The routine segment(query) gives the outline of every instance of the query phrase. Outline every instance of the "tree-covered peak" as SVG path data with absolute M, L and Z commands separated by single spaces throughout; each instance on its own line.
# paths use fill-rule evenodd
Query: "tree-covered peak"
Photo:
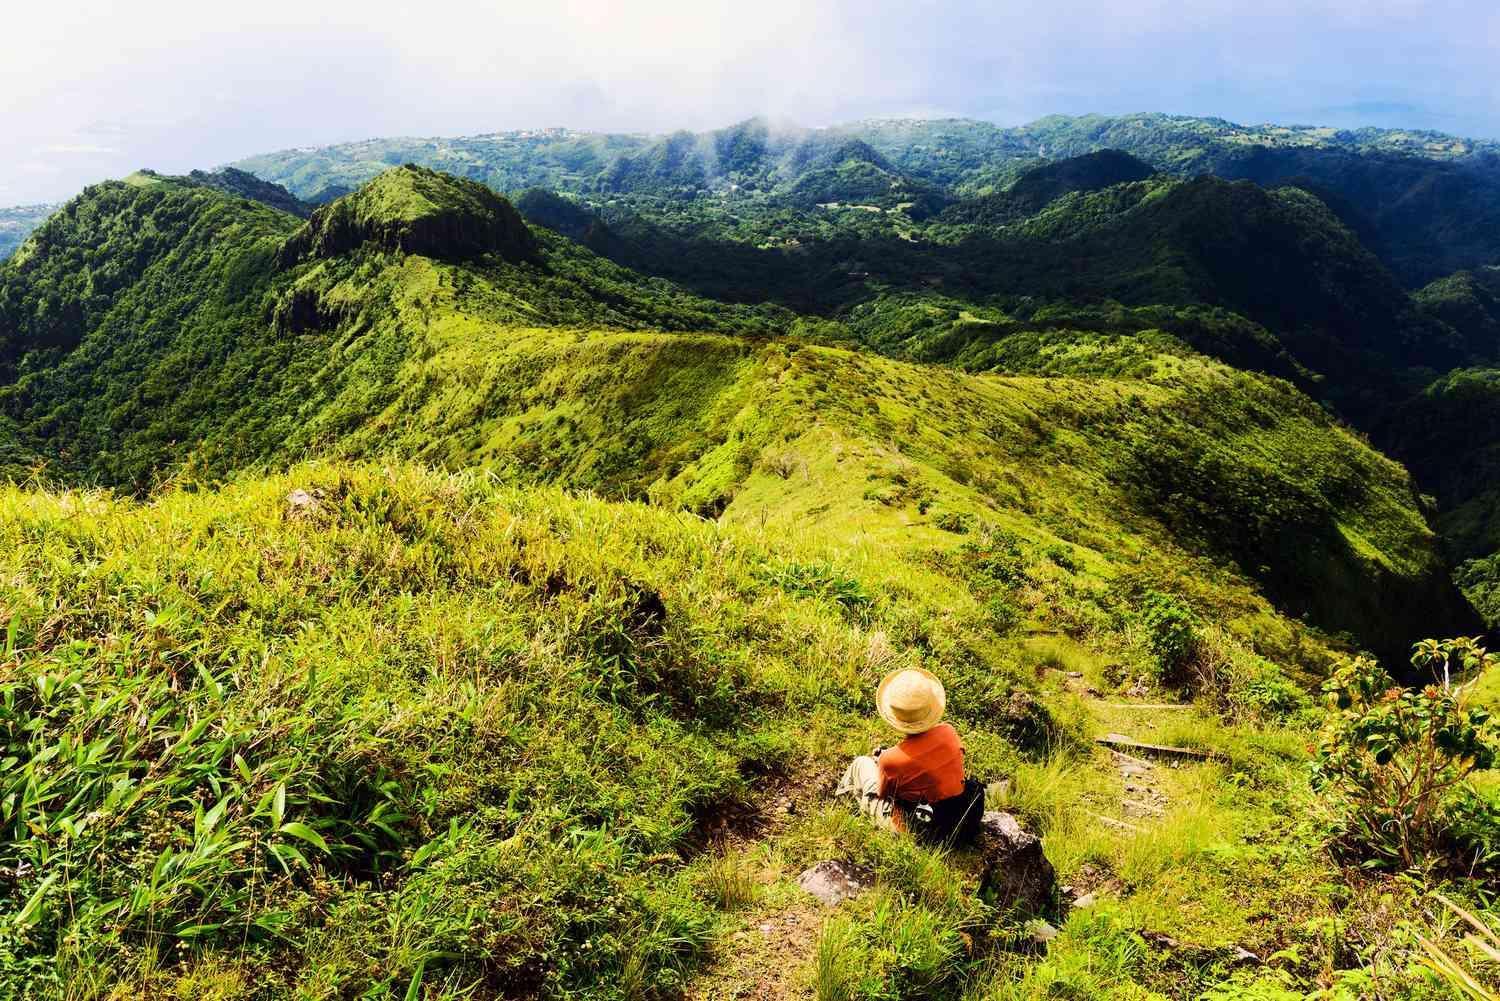
M 1093 191 L 1121 183 L 1145 180 L 1155 172 L 1143 161 L 1121 150 L 1105 149 L 1037 167 L 1022 175 L 1009 189 L 1011 194 L 1039 207 L 1064 193 L 1072 191 Z
M 288 263 L 308 257 L 337 257 L 368 243 L 385 250 L 449 260 L 464 259 L 495 253 L 508 260 L 526 260 L 536 255 L 535 239 L 509 201 L 477 182 L 410 164 L 387 171 L 356 191 L 316 211 L 306 225 L 285 243 L 281 258 Z
M 211 172 L 195 169 L 185 176 L 168 175 L 146 168 L 140 169 L 120 180 L 122 184 L 134 188 L 166 187 L 179 189 L 194 188 L 205 188 L 257 202 L 298 217 L 305 218 L 311 213 L 312 205 L 298 198 L 280 184 L 262 180 L 253 174 L 234 167 L 224 167 Z
M 1025 172 L 1006 190 L 962 201 L 951 206 L 943 213 L 942 221 L 957 224 L 1004 225 L 1035 214 L 1065 194 L 1076 192 L 1094 192 L 1117 185 L 1149 179 L 1155 173 L 1149 165 L 1125 152 L 1110 149 L 1045 163 Z

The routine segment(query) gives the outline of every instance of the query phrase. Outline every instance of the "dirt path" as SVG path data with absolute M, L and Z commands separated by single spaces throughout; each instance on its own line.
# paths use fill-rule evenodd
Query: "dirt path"
M 769 901 L 741 913 L 731 921 L 714 949 L 713 956 L 683 994 L 688 1001 L 786 1001 L 813 998 L 813 962 L 823 925 L 837 911 L 804 894 L 768 893 Z M 771 784 L 754 804 L 709 820 L 704 833 L 715 843 L 741 852 L 780 836 L 802 815 L 826 801 L 832 783 L 826 775 L 808 773 L 791 775 Z M 1119 799 L 1098 805 L 1100 822 L 1141 834 L 1170 811 L 1174 771 L 1193 764 L 1101 747 L 1099 753 L 1119 778 Z M 1163 724 L 1180 715 L 1186 707 L 1150 701 L 1147 691 L 1107 696 L 1088 685 L 1080 675 L 1057 672 L 1059 686 L 1082 697 L 1100 734 L 1112 732 L 1134 735 L 1147 742 Z M 1070 895 L 1079 906 L 1089 906 L 1095 898 L 1119 890 L 1112 873 L 1087 866 L 1073 876 Z
M 775 910 L 757 910 L 746 913 L 735 930 L 722 939 L 707 972 L 692 983 L 684 994 L 687 1001 L 788 1001 L 813 997 L 809 972 L 823 924 L 832 911 L 809 896 L 805 901 Z

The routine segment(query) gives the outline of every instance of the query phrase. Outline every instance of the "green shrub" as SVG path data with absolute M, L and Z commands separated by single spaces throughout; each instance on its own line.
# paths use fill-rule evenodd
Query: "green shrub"
M 939 529 L 957 534 L 967 534 L 973 526 L 973 519 L 971 515 L 946 510 L 935 517 L 932 523 Z
M 1346 663 L 1323 686 L 1331 707 L 1318 752 L 1317 775 L 1322 785 L 1342 797 L 1346 842 L 1368 856 L 1368 861 L 1411 867 L 1423 861 L 1439 861 L 1460 815 L 1473 822 L 1475 814 L 1454 806 L 1470 773 L 1491 767 L 1500 748 L 1500 735 L 1489 713 L 1471 700 L 1477 678 L 1497 660 L 1474 638 L 1426 641 L 1418 644 L 1411 663 L 1432 672 L 1435 682 L 1419 690 L 1399 687 L 1373 660 L 1361 657 Z
M 1459 785 L 1445 807 L 1446 817 L 1445 850 L 1457 860 L 1456 869 L 1467 872 L 1493 872 L 1500 868 L 1500 804 L 1467 784 Z
M 1047 547 L 1044 551 L 1044 555 L 1055 564 L 1061 568 L 1070 572 L 1076 572 L 1079 568 L 1070 548 L 1060 544 L 1054 544 Z
M 986 524 L 980 526 L 974 537 L 960 547 L 959 554 L 971 580 L 980 587 L 1008 586 L 1018 584 L 1026 579 L 1029 565 L 1020 537 L 1004 529 Z
M 1021 613 L 1013 604 L 1002 597 L 993 597 L 984 606 L 986 619 L 990 627 L 1002 636 L 1011 632 L 1020 624 L 1022 617 Z
M 1158 674 L 1163 680 L 1174 681 L 1181 680 L 1198 650 L 1199 619 L 1189 606 L 1179 598 L 1162 592 L 1149 592 L 1141 603 L 1139 615 L 1146 632 L 1146 644 L 1156 663 Z

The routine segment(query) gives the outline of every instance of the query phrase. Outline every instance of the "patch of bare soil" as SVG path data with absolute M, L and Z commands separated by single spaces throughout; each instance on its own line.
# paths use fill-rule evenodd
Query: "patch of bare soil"
M 809 974 L 810 964 L 824 922 L 831 911 L 809 896 L 806 901 L 775 912 L 753 912 L 747 916 L 742 927 L 721 941 L 707 973 L 690 984 L 684 995 L 686 1001 L 788 1001 L 813 997 Z
M 831 788 L 826 775 L 810 772 L 765 776 L 748 800 L 720 803 L 704 809 L 699 813 L 690 847 L 693 854 L 710 846 L 738 848 L 773 837 L 785 830 L 798 815 L 811 809 L 821 800 L 831 795 Z

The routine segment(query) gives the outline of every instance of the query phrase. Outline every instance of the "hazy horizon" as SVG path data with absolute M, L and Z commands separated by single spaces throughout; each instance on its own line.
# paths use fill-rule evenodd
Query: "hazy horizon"
M 602 132 L 702 131 L 761 115 L 814 127 L 871 117 L 968 117 L 1011 127 L 1050 114 L 1159 112 L 1224 118 L 1235 122 L 1427 129 L 1476 138 L 1500 138 L 1500 82 L 1491 68 L 1500 44 L 1500 10 L 1477 0 L 1291 3 L 1205 2 L 1186 15 L 1179 5 L 1151 1 L 1123 11 L 1099 0 L 1008 3 L 799 3 L 777 0 L 745 6 L 666 0 L 623 8 L 593 0 L 569 0 L 546 8 L 469 0 L 431 5 L 271 2 L 225 13 L 176 0 L 135 3 L 62 1 L 7 17 L 11 45 L 0 69 L 6 100 L 0 119 L 15 155 L 0 164 L 0 206 L 63 200 L 87 184 L 145 167 L 169 173 L 213 167 L 259 153 L 396 135 L 452 137 L 550 126 Z

